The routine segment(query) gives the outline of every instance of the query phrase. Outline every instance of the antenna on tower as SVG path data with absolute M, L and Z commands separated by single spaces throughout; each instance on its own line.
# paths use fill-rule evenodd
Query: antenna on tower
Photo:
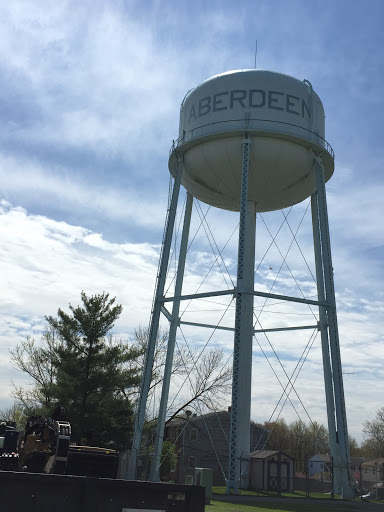
M 257 40 L 256 38 L 255 45 L 255 62 L 254 66 L 256 70 L 257 67 Z

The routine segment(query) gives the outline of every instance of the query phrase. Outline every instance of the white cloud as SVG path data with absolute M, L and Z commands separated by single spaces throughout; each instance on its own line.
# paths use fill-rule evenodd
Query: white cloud
M 56 210 L 62 208 L 67 216 L 72 216 L 76 213 L 80 216 L 96 216 L 129 225 L 134 221 L 136 227 L 143 226 L 150 228 L 161 228 L 164 221 L 164 202 L 157 198 L 153 199 L 151 211 L 142 206 L 148 199 L 145 193 L 126 187 L 120 189 L 104 185 L 104 186 L 85 182 L 83 177 L 68 176 L 68 170 L 64 168 L 48 167 L 37 161 L 34 162 L 27 158 L 17 158 L 0 154 L 0 179 L 4 184 L 3 188 L 5 196 L 12 198 L 16 196 L 28 203 L 32 199 L 35 203 L 42 202 L 45 208 L 51 208 Z
M 157 266 L 158 249 L 145 244 L 114 244 L 103 240 L 100 234 L 92 233 L 83 228 L 70 225 L 64 222 L 56 222 L 41 216 L 29 215 L 20 209 L 3 206 L 0 219 L 0 228 L 3 244 L 0 250 L 2 271 L 1 275 L 2 289 L 11 290 L 10 296 L 2 296 L 3 306 L 15 315 L 20 314 L 36 315 L 53 314 L 59 305 L 78 297 L 82 289 L 90 293 L 105 290 L 124 298 L 136 321 L 144 321 L 143 310 L 149 298 L 147 294 L 151 288 Z M 126 317 L 124 324 L 132 326 L 131 320 Z M 129 296 L 129 287 L 136 291 L 133 296 Z

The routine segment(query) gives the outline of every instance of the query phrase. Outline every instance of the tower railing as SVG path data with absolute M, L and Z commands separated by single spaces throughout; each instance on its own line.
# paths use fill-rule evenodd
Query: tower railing
M 170 156 L 176 147 L 177 148 L 196 139 L 210 135 L 221 133 L 235 132 L 244 133 L 244 128 L 249 132 L 265 132 L 276 133 L 296 137 L 315 144 L 325 150 L 334 160 L 335 156 L 334 151 L 330 144 L 322 137 L 317 133 L 301 126 L 291 123 L 266 119 L 250 118 L 248 119 L 236 119 L 216 122 L 203 125 L 183 133 L 174 143 L 170 151 Z

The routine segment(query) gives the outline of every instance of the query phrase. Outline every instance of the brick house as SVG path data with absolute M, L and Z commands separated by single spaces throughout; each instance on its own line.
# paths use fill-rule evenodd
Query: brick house
M 212 468 L 213 472 L 213 485 L 225 485 L 224 475 L 228 474 L 230 423 L 230 411 L 224 411 L 209 413 L 198 416 L 189 412 L 184 417 L 180 417 L 173 420 L 166 425 L 164 439 L 175 443 L 179 451 L 178 461 L 175 468 L 170 472 L 170 478 L 176 482 L 183 483 L 190 481 L 196 467 Z M 251 451 L 263 448 L 267 435 L 267 430 L 251 421 L 250 428 L 250 435 Z

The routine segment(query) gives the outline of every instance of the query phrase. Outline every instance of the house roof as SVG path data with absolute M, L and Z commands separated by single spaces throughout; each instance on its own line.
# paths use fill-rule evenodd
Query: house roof
M 362 466 L 366 467 L 369 466 L 376 466 L 382 464 L 384 464 L 384 458 L 378 458 L 376 459 L 370 460 L 363 463 Z
M 166 423 L 166 426 L 175 426 L 183 424 L 183 425 L 187 422 L 192 422 L 199 421 L 207 419 L 211 417 L 227 418 L 229 419 L 231 414 L 230 412 L 225 410 L 226 411 L 217 411 L 211 412 L 204 414 L 198 416 L 193 414 L 190 416 L 179 416 Z M 250 424 L 257 427 L 262 430 L 268 430 L 251 420 Z
M 275 455 L 280 453 L 285 456 L 284 457 L 292 459 L 294 459 L 284 453 L 277 450 L 256 450 L 250 454 L 250 457 L 253 458 L 260 459 L 264 459 Z
M 214 416 L 222 416 L 220 417 L 226 416 L 230 416 L 230 413 L 227 411 L 220 411 L 216 412 L 212 412 L 197 416 L 198 415 L 184 416 L 179 416 L 173 419 L 166 424 L 166 426 L 176 426 L 180 424 L 184 424 L 187 422 L 192 421 L 196 421 Z

